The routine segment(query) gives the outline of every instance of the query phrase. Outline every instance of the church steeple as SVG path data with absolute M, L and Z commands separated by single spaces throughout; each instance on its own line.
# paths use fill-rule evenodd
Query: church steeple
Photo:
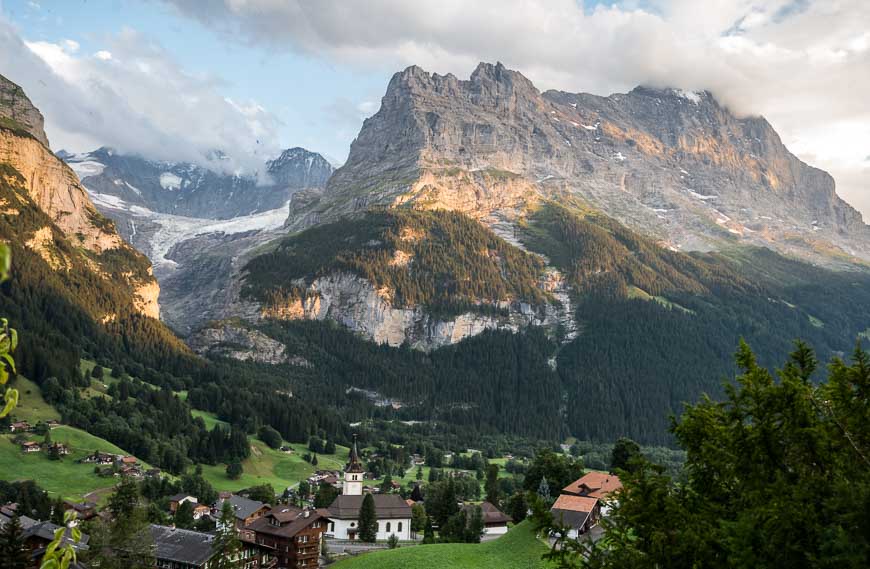
M 357 435 L 355 434 L 353 435 L 354 439 L 353 444 L 349 456 L 349 461 L 346 467 L 346 472 L 350 472 L 361 473 L 365 471 L 359 459 L 357 447 Z
M 354 434 L 354 440 L 349 455 L 349 461 L 345 468 L 343 492 L 344 495 L 362 495 L 364 474 L 365 470 L 359 458 L 357 446 L 356 434 Z

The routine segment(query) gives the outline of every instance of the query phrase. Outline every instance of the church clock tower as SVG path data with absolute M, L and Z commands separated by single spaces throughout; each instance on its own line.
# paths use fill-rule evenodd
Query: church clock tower
M 363 494 L 363 487 L 364 469 L 359 459 L 357 448 L 356 435 L 354 435 L 354 442 L 349 457 L 349 461 L 345 468 L 343 491 L 343 495 L 349 495 L 358 496 Z

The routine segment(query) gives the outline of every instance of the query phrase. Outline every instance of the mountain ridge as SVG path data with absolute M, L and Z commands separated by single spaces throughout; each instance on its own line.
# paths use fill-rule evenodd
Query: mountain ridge
M 803 163 L 788 151 L 767 121 L 759 117 L 737 118 L 709 94 L 644 87 L 606 97 L 537 90 L 528 78 L 499 64 L 481 63 L 468 80 L 428 73 L 415 65 L 393 75 L 377 113 L 365 121 L 344 166 L 338 169 L 322 192 L 296 195 L 286 227 L 295 230 L 377 206 L 411 203 L 416 207 L 439 207 L 458 210 L 482 220 L 516 219 L 527 202 L 566 195 L 579 198 L 633 228 L 655 236 L 677 249 L 714 250 L 734 242 L 767 246 L 804 259 L 843 267 L 870 259 L 870 232 L 859 213 L 837 196 L 833 179 L 826 173 Z

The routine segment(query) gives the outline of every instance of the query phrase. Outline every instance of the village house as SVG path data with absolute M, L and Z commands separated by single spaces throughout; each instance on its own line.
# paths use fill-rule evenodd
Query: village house
M 55 534 L 62 527 L 47 521 L 39 521 L 26 516 L 19 516 L 19 522 L 22 528 L 22 534 L 24 545 L 30 553 L 30 557 L 34 567 L 38 567 L 48 545 L 54 540 Z M 80 553 L 88 549 L 89 536 L 83 532 L 78 541 L 72 540 L 69 528 L 64 532 L 63 544 L 71 544 L 76 552 Z M 0 532 L 8 524 L 15 512 L 7 509 L 0 513 Z
M 198 499 L 191 495 L 183 493 L 179 493 L 169 498 L 169 509 L 172 514 L 174 514 L 179 506 L 185 502 L 191 502 L 194 504 L 198 504 Z
M 507 533 L 508 529 L 507 524 L 512 521 L 512 518 L 502 512 L 490 502 L 484 501 L 480 506 L 484 524 L 484 535 L 501 535 Z M 462 507 L 470 516 L 476 506 L 473 504 L 468 504 Z
M 46 426 L 50 429 L 52 429 L 56 428 L 60 426 L 60 422 L 54 419 L 49 419 L 45 421 Z
M 85 502 L 73 502 L 66 499 L 63 504 L 64 511 L 73 510 L 76 512 L 78 520 L 88 520 L 98 516 L 98 506 L 96 503 L 87 501 Z
M 255 538 L 254 532 L 248 527 L 255 521 L 269 512 L 271 508 L 269 504 L 249 499 L 229 493 L 221 493 L 220 497 L 215 503 L 212 508 L 211 516 L 218 521 L 218 525 L 220 525 L 220 518 L 222 514 L 223 504 L 229 502 L 233 510 L 233 514 L 235 519 L 234 526 L 242 540 L 253 542 Z
M 115 463 L 116 455 L 99 451 L 95 451 L 95 452 L 81 459 L 81 462 L 86 463 L 92 463 L 100 465 L 111 465 Z
M 216 535 L 167 526 L 151 525 L 150 531 L 154 544 L 154 554 L 157 568 L 164 569 L 207 569 L 216 562 L 219 552 L 215 550 Z M 238 557 L 232 560 L 238 569 L 255 569 L 258 565 L 259 552 L 254 545 L 242 542 Z
M 576 538 L 597 523 L 600 517 L 608 513 L 608 500 L 611 494 L 622 487 L 619 477 L 613 474 L 598 472 L 589 472 L 579 479 L 566 486 L 551 509 L 551 513 L 555 521 L 571 527 L 569 537 Z
M 51 443 L 45 448 L 49 453 L 53 452 L 61 456 L 65 456 L 70 454 L 70 450 L 65 444 L 61 443 Z
M 41 448 L 41 444 L 37 442 L 33 441 L 25 441 L 20 445 L 23 452 L 27 453 L 36 452 L 40 452 Z
M 327 510 L 302 509 L 291 506 L 280 506 L 272 509 L 266 514 L 252 522 L 248 527 L 255 534 L 256 544 L 260 549 L 260 567 L 273 566 L 277 569 L 296 568 L 314 568 L 318 567 L 323 535 L 330 521 Z
M 363 487 L 364 469 L 359 459 L 355 440 L 344 475 L 344 485 L 341 493 L 328 508 L 330 523 L 327 534 L 336 538 L 353 540 L 358 538 L 359 528 L 358 519 L 364 496 Z M 373 494 L 377 520 L 377 541 L 387 540 L 392 534 L 405 541 L 411 540 L 411 507 L 397 494 Z
M 19 421 L 11 423 L 9 428 L 11 433 L 19 433 L 32 431 L 32 426 L 26 421 Z

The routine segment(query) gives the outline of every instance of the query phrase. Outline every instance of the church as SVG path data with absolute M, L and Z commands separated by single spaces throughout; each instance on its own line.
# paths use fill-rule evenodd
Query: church
M 328 508 L 330 523 L 327 533 L 332 538 L 353 540 L 358 539 L 359 524 L 358 519 L 364 496 L 363 489 L 364 469 L 359 459 L 356 442 L 355 440 L 350 454 L 348 463 L 345 468 L 342 492 Z M 372 494 L 374 500 L 378 527 L 376 541 L 386 541 L 391 535 L 395 535 L 402 541 L 411 541 L 411 508 L 398 494 Z

